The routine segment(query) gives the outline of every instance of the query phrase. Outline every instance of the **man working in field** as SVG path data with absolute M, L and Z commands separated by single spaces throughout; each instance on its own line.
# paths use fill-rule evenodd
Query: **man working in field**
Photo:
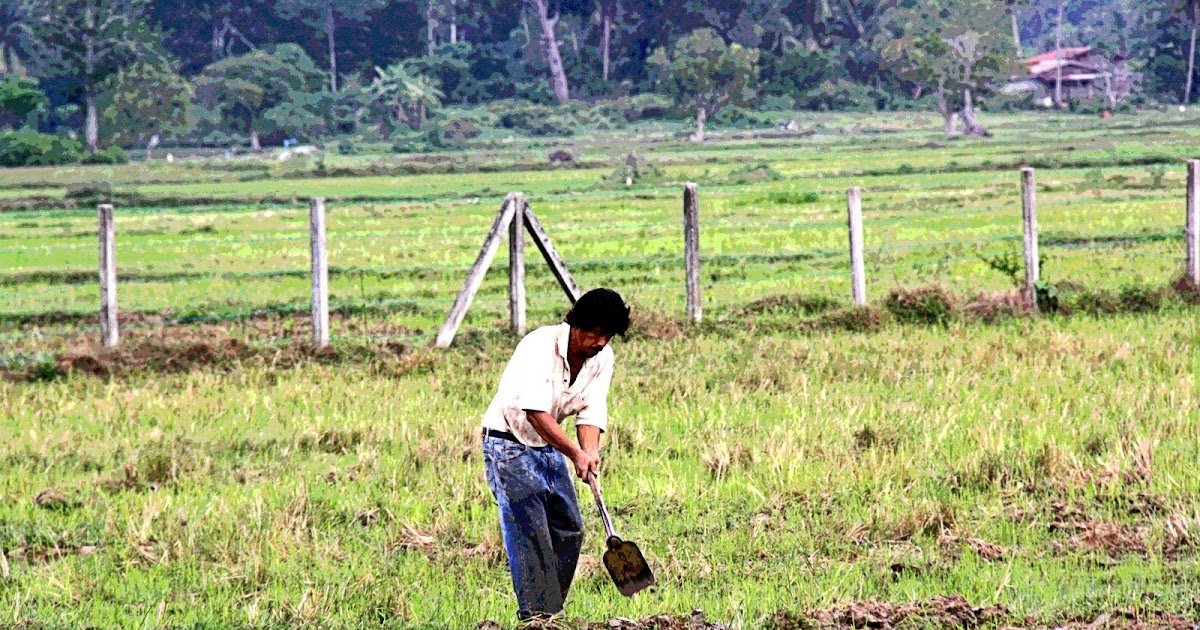
M 560 614 L 575 572 L 583 541 L 583 524 L 568 461 L 582 480 L 598 472 L 600 435 L 607 425 L 607 396 L 613 373 L 614 357 L 608 342 L 629 328 L 629 308 L 615 291 L 598 288 L 583 295 L 567 315 L 565 323 L 536 329 L 519 343 L 501 377 L 498 390 L 483 418 L 483 450 L 486 478 L 498 504 L 502 532 L 521 620 Z M 566 417 L 574 414 L 578 444 L 572 443 L 560 424 Z

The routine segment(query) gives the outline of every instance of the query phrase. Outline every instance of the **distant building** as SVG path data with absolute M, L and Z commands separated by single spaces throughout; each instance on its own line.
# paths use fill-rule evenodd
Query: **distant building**
M 1012 77 L 1001 91 L 1010 94 L 1026 92 L 1047 106 L 1052 105 L 1059 68 L 1061 67 L 1063 100 L 1089 100 L 1098 96 L 1106 98 L 1111 108 L 1125 100 L 1134 90 L 1137 77 L 1127 70 L 1125 56 L 1106 57 L 1089 46 L 1060 49 L 1023 60 L 1026 75 Z

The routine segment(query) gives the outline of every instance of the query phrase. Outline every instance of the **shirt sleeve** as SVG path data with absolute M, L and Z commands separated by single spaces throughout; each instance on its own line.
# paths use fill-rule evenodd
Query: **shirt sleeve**
M 554 391 L 552 383 L 554 366 L 552 362 L 558 359 L 554 346 L 555 338 L 550 335 L 529 335 L 519 343 L 512 358 L 510 369 L 515 369 L 518 376 L 516 383 L 516 398 L 517 408 L 522 410 L 550 412 L 553 404 Z
M 613 374 L 614 364 L 611 353 L 608 361 L 602 366 L 599 374 L 583 393 L 584 401 L 584 408 L 577 413 L 575 425 L 597 426 L 602 432 L 607 431 L 608 414 L 607 398 Z

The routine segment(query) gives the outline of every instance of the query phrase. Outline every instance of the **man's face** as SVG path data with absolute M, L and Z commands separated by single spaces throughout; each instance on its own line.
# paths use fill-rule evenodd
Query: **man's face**
M 610 341 L 612 336 L 601 330 L 572 329 L 574 340 L 574 345 L 578 354 L 586 358 L 591 358 L 597 355 L 607 346 Z

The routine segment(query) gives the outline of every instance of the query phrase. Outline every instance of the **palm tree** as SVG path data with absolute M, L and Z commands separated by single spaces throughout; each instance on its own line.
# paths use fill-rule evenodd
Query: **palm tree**
M 368 89 L 371 100 L 386 107 L 395 121 L 408 124 L 414 131 L 419 131 L 428 117 L 428 110 L 439 106 L 444 96 L 436 80 L 414 71 L 403 62 L 391 65 L 386 69 L 376 67 L 377 77 Z

